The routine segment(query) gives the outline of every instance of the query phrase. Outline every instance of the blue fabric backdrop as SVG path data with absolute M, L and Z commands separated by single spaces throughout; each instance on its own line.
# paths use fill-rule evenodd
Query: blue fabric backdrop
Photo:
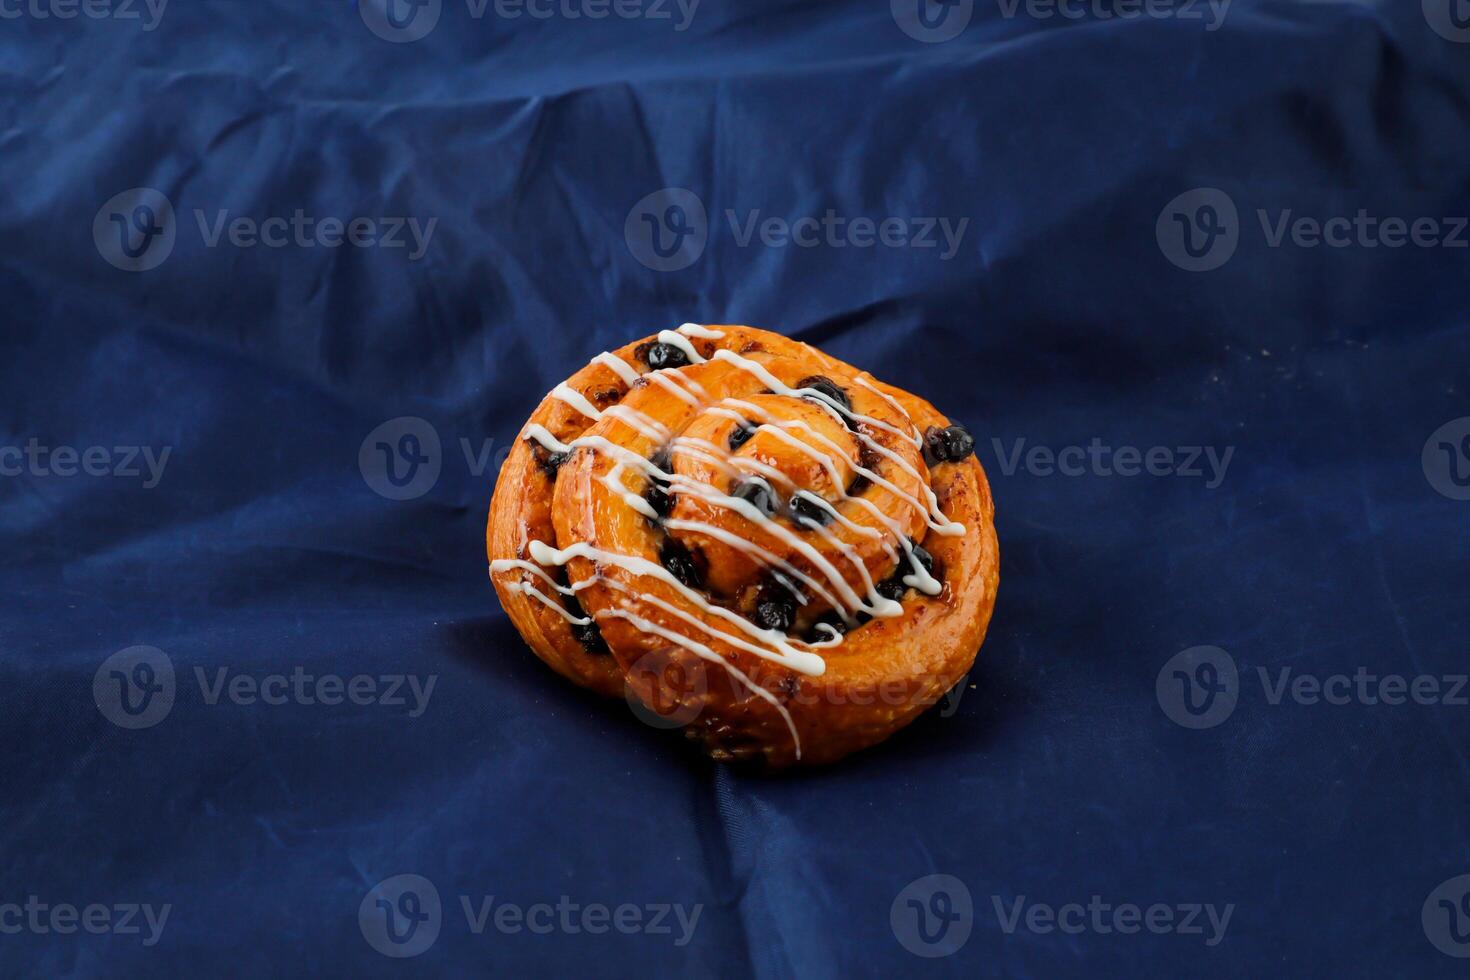
M 1467 846 L 1466 672 L 1470 354 L 1464 215 L 1470 212 L 1470 36 L 1463 4 L 1428 2 L 1043 3 L 1039 0 L 635 3 L 311 2 L 3 0 L 0 21 L 0 609 L 0 975 L 311 975 L 786 976 L 1463 976 Z M 486 583 L 483 528 L 497 463 L 543 392 L 599 351 L 683 321 L 748 323 L 788 332 L 929 398 L 973 429 L 997 499 L 1003 586 L 987 645 L 957 697 L 881 747 L 824 772 L 770 779 L 702 763 L 679 740 L 563 683 L 525 650 Z

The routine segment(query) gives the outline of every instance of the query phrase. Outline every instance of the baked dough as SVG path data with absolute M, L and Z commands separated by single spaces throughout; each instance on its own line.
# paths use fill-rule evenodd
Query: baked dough
M 600 355 L 546 396 L 529 419 L 500 472 L 486 529 L 491 578 L 504 608 L 532 650 L 563 677 L 607 695 L 627 698 L 645 718 L 665 727 L 679 726 L 715 759 L 760 761 L 772 767 L 825 764 L 883 740 L 933 704 L 967 674 L 984 636 L 996 597 L 999 561 L 990 490 L 969 435 L 925 401 L 801 343 L 754 327 L 684 325 Z

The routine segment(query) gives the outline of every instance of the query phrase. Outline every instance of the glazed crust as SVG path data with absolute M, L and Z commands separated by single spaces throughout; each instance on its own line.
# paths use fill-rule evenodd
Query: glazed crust
M 970 669 L 991 617 L 1000 575 L 993 502 L 983 469 L 974 456 L 927 465 L 912 434 L 951 423 L 930 404 L 804 344 L 749 326 L 718 326 L 719 338 L 687 337 L 702 362 L 653 373 L 645 360 L 657 337 L 648 337 L 612 352 L 641 376 L 630 386 L 613 368 L 595 361 L 569 378 L 565 386 L 603 413 L 597 421 L 553 392 L 540 402 L 500 471 L 487 526 L 488 557 L 520 561 L 490 576 L 511 620 L 536 655 L 566 678 L 607 695 L 626 697 L 677 723 L 716 760 L 760 760 L 772 767 L 825 764 L 883 740 L 944 696 Z M 802 575 L 802 602 L 789 629 L 792 648 L 817 654 L 826 662 L 819 675 L 752 652 L 749 633 L 731 627 L 730 612 L 750 620 L 771 586 L 770 555 Z M 906 589 L 898 616 L 861 617 L 835 646 L 818 642 L 834 635 L 813 623 L 833 620 L 845 584 L 856 596 L 907 568 L 895 531 L 932 554 L 938 595 Z M 820 530 L 782 510 L 764 524 L 696 493 L 677 492 L 686 480 L 714 487 L 717 495 L 733 493 L 750 472 L 761 476 L 787 500 L 799 490 L 823 497 L 837 514 Z M 605 444 L 644 459 L 663 457 L 676 478 L 667 515 L 655 520 L 628 502 L 649 489 L 650 477 Z M 605 560 L 608 553 L 665 563 L 669 547 L 686 556 L 698 577 L 697 594 L 727 615 L 714 614 L 673 581 Z M 805 389 L 814 375 L 836 383 L 862 419 L 851 424 L 816 400 L 772 392 L 770 384 Z M 553 583 L 530 571 L 532 542 L 585 550 L 543 570 Z M 536 424 L 563 443 L 597 436 L 561 460 L 526 434 Z M 964 528 L 940 534 L 923 506 L 931 492 L 944 518 Z M 715 356 L 720 349 L 757 363 L 766 376 Z M 602 644 L 572 623 L 583 612 L 595 622 Z M 729 449 L 743 419 L 763 426 Z M 858 478 L 861 466 L 878 479 Z

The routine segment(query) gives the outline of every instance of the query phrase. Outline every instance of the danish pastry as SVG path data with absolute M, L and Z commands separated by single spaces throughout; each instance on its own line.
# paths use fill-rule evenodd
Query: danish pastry
M 774 767 L 824 764 L 883 740 L 938 700 L 967 674 L 985 634 L 997 592 L 999 559 L 990 490 L 969 434 L 925 401 L 799 342 L 754 327 L 684 325 L 598 356 L 547 395 L 531 416 L 500 471 L 486 528 L 491 580 L 511 620 L 535 653 L 562 676 L 680 725 L 716 760 L 757 760 Z

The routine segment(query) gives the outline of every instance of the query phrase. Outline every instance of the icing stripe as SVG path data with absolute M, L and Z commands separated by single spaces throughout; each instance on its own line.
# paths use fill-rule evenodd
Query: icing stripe
M 861 374 L 853 378 L 854 381 L 883 399 L 908 422 L 913 431 L 909 437 L 914 443 L 917 449 L 923 446 L 923 438 L 914 425 L 910 415 L 897 400 L 865 379 Z
M 651 380 L 690 405 L 696 407 L 701 405 L 700 399 L 680 385 L 666 373 L 669 369 L 658 370 L 647 375 Z
M 797 760 L 801 757 L 800 738 L 792 717 L 784 705 L 769 692 L 752 681 L 748 676 L 705 645 L 666 630 L 647 620 L 623 609 L 609 609 L 600 613 L 603 617 L 624 619 L 642 632 L 659 635 L 704 659 L 719 665 L 755 694 L 772 704 L 781 715 L 792 736 Z M 760 654 L 759 649 L 737 638 L 712 629 L 705 623 L 656 597 L 635 593 L 628 587 L 601 576 L 595 576 L 580 586 L 570 588 L 557 585 L 534 563 L 511 559 L 491 561 L 491 572 L 502 572 L 517 568 L 528 570 L 546 579 L 557 592 L 570 595 L 595 582 L 600 582 L 626 594 L 636 594 L 642 600 L 658 606 L 701 629 L 707 634 L 722 639 L 730 644 Z M 577 618 L 568 613 L 561 605 L 525 583 L 508 583 L 510 590 L 533 593 L 565 619 L 576 626 L 593 622 L 589 617 Z
M 864 561 L 853 546 L 826 527 L 811 521 L 799 522 L 854 566 L 867 594 L 863 599 L 821 552 L 745 500 L 725 494 L 714 485 L 663 470 L 642 455 L 600 436 L 583 436 L 564 444 L 540 424 L 528 424 L 521 435 L 559 454 L 585 448 L 607 455 L 615 465 L 598 480 L 635 512 L 657 521 L 653 506 L 623 483 L 628 469 L 668 482 L 673 489 L 735 512 L 801 554 L 835 588 L 840 599 L 786 559 L 737 534 L 703 522 L 667 520 L 669 529 L 704 534 L 754 557 L 804 605 L 808 600 L 795 585 L 798 581 L 852 622 L 850 613 L 864 610 L 880 616 L 900 615 L 903 606 L 878 594 Z M 779 630 L 764 630 L 685 585 L 661 565 L 637 556 L 605 551 L 580 541 L 563 550 L 537 540 L 530 543 L 532 562 L 504 558 L 491 563 L 491 573 L 520 568 L 532 572 L 554 590 L 567 596 L 598 582 L 665 611 L 710 637 L 810 676 L 822 676 L 826 661 L 814 651 L 842 644 L 843 633 L 819 623 L 829 638 L 815 642 L 794 641 Z M 754 472 L 821 508 L 852 533 L 879 541 L 890 558 L 899 561 L 898 553 L 883 530 L 857 523 L 817 494 L 800 489 L 781 470 L 753 458 L 733 455 L 710 441 L 684 436 L 671 439 L 669 427 L 623 404 L 602 411 L 563 381 L 551 395 L 593 421 L 615 418 L 654 443 L 708 464 L 733 481 Z M 743 410 L 762 420 L 759 427 L 821 464 L 843 497 L 867 511 L 902 546 L 910 574 L 902 576 L 903 583 L 933 596 L 944 587 L 924 569 L 902 527 L 868 498 L 849 496 L 834 458 L 787 431 L 803 430 L 848 463 L 846 451 L 801 419 L 782 420 L 748 402 L 728 397 L 707 411 L 749 425 Z M 907 432 L 883 420 L 851 411 L 816 389 L 785 386 L 760 363 L 721 348 L 710 359 L 726 362 L 756 377 L 776 394 L 810 399 L 840 422 L 846 418 L 893 434 L 921 448 L 924 440 L 902 404 L 861 375 L 851 380 L 881 398 L 907 422 Z M 857 428 L 849 426 L 856 437 L 920 483 L 928 505 L 866 467 L 852 466 L 855 471 L 917 509 L 929 527 L 942 535 L 964 534 L 964 525 L 948 520 L 925 476 L 898 454 Z M 640 631 L 662 637 L 703 659 L 722 665 L 738 681 L 777 708 L 790 730 L 800 759 L 800 739 L 786 706 L 708 646 L 620 607 L 594 614 L 627 621 Z M 661 580 L 707 618 L 723 620 L 751 639 L 724 632 L 675 605 L 601 574 L 602 564 Z M 705 389 L 679 367 L 648 372 L 649 380 L 694 408 L 706 407 L 710 399 Z M 720 339 L 724 332 L 687 322 L 674 331 L 659 331 L 657 341 L 678 348 L 692 365 L 707 363 L 688 338 Z M 559 585 L 542 568 L 580 557 L 599 565 L 597 574 L 570 588 Z M 556 600 L 527 581 L 508 583 L 510 590 L 534 597 L 576 626 L 593 620 L 572 615 Z M 631 387 L 643 374 L 616 354 L 604 352 L 593 359 Z
M 637 381 L 640 375 L 638 371 L 621 358 L 610 352 L 603 352 L 593 358 L 592 363 L 601 364 L 611 369 L 623 381 L 630 386 Z
M 658 341 L 675 347 L 682 351 L 692 364 L 705 363 L 706 359 L 694 348 L 690 340 L 683 334 L 675 331 L 663 330 L 658 333 L 657 337 Z
M 693 323 L 686 323 L 677 328 L 679 333 L 703 339 L 719 339 L 725 336 L 724 332 Z
M 784 384 L 759 363 L 728 350 L 720 349 L 715 352 L 712 359 L 730 363 L 751 374 L 764 383 L 776 394 L 794 397 L 809 397 L 853 420 L 863 422 L 906 438 L 911 437 L 887 422 L 852 411 L 839 405 L 824 393 L 812 388 L 792 388 Z
M 582 414 L 594 420 L 602 419 L 602 412 L 598 409 L 580 393 L 573 389 L 565 382 L 561 382 L 552 390 L 551 395 L 575 409 Z
M 964 525 L 948 520 L 939 508 L 937 501 L 923 477 L 905 463 L 902 459 L 865 436 L 858 435 L 882 453 L 896 460 L 907 472 L 918 480 L 933 503 L 930 507 L 871 470 L 861 466 L 850 464 L 856 472 L 900 497 L 925 516 L 926 523 L 939 534 L 946 536 L 958 536 L 965 532 Z M 728 403 L 765 418 L 761 427 L 771 427 L 774 435 L 776 430 L 796 428 L 809 433 L 819 442 L 831 449 L 840 456 L 844 455 L 842 448 L 803 420 L 771 420 L 771 416 L 757 405 L 737 399 L 724 399 Z M 842 482 L 832 465 L 832 459 L 802 441 L 783 436 L 784 441 L 822 463 L 837 486 L 842 487 Z M 935 515 L 944 523 L 935 523 Z
M 653 577 L 671 586 L 683 597 L 704 612 L 725 620 L 749 635 L 770 644 L 771 648 L 757 654 L 810 676 L 821 676 L 827 667 L 821 656 L 791 646 L 784 634 L 773 630 L 764 630 L 740 616 L 721 607 L 712 605 L 696 591 L 686 586 L 661 565 L 636 556 L 624 555 L 595 548 L 584 542 L 577 542 L 565 549 L 557 549 L 539 541 L 532 541 L 529 546 L 531 557 L 541 565 L 563 565 L 575 557 L 618 567 L 635 574 Z
M 801 760 L 800 738 L 791 715 L 784 705 L 768 691 L 756 684 L 746 675 L 708 647 L 680 634 L 665 629 L 652 622 L 625 610 L 606 610 L 601 614 L 611 618 L 620 618 L 629 622 L 642 632 L 658 635 L 710 662 L 717 663 L 759 697 L 773 705 L 781 715 L 793 738 L 796 760 Z

